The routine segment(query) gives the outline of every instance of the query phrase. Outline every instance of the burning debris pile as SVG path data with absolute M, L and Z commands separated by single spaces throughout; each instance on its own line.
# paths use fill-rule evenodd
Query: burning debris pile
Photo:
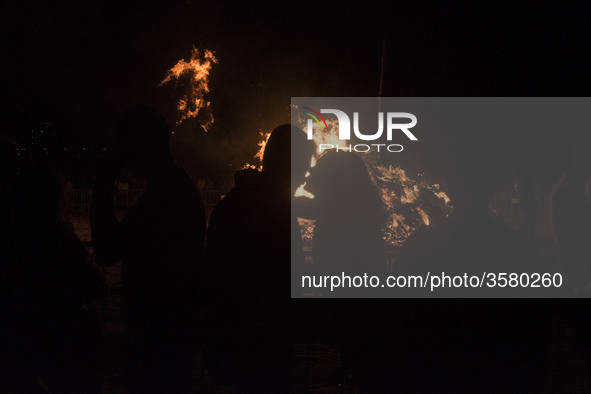
M 369 156 L 362 154 L 373 181 L 380 191 L 384 208 L 388 214 L 383 230 L 383 238 L 388 246 L 401 246 L 408 237 L 418 228 L 423 225 L 432 225 L 448 216 L 452 211 L 451 201 L 439 184 L 431 184 L 420 174 L 416 180 L 410 178 L 402 168 L 391 166 L 387 167 L 373 164 L 379 160 L 373 154 L 368 161 Z M 331 143 L 338 144 L 342 148 L 347 148 L 346 142 L 338 140 L 338 128 L 331 124 L 327 132 L 319 132 L 314 134 L 314 139 L 317 146 L 323 143 Z M 313 236 L 314 220 L 299 219 L 305 245 L 311 246 Z M 265 146 L 270 134 L 261 132 L 261 139 L 259 143 L 259 150 L 254 158 L 262 162 Z M 296 193 L 296 196 L 314 198 L 301 186 Z M 316 154 L 311 161 L 311 167 L 314 167 L 321 154 Z M 246 164 L 244 168 L 254 168 L 260 170 L 261 166 Z
M 444 191 L 442 191 L 439 184 L 429 184 L 420 174 L 418 180 L 414 180 L 408 177 L 403 169 L 399 167 L 372 166 L 366 163 L 372 179 L 380 191 L 384 208 L 388 215 L 382 230 L 383 238 L 388 247 L 401 246 L 412 233 L 422 225 L 432 225 L 450 215 L 452 211 L 452 206 L 450 200 Z M 303 239 L 306 246 L 311 246 L 314 232 L 314 220 L 299 219 Z
M 450 215 L 452 209 L 448 196 L 441 190 L 439 184 L 430 185 L 420 174 L 418 180 L 414 180 L 408 177 L 401 167 L 367 166 L 374 182 L 381 192 L 382 200 L 388 215 L 383 232 L 384 239 L 388 246 L 399 246 L 418 228 L 422 225 L 430 225 Z
M 401 246 L 408 237 L 418 228 L 423 225 L 432 225 L 450 215 L 452 211 L 451 200 L 438 184 L 431 184 L 420 174 L 417 179 L 411 179 L 402 168 L 391 166 L 387 167 L 374 164 L 380 160 L 375 154 L 360 154 L 365 162 L 374 183 L 380 191 L 384 208 L 388 215 L 383 230 L 383 237 L 388 247 Z M 338 140 L 338 126 L 329 121 L 329 126 L 327 132 L 319 131 L 314 134 L 314 140 L 317 147 L 325 143 L 330 143 L 346 149 L 347 145 L 345 141 Z M 303 239 L 306 246 L 311 246 L 314 228 L 314 220 L 299 219 Z M 258 151 L 254 158 L 262 162 L 265 147 L 270 134 L 261 132 Z M 296 196 L 313 198 L 302 186 L 296 192 Z M 321 154 L 317 152 L 310 162 L 313 168 Z M 243 168 L 252 168 L 260 170 L 262 166 L 247 164 Z
M 388 214 L 383 230 L 383 238 L 388 246 L 400 246 L 418 228 L 423 225 L 429 226 L 451 214 L 452 206 L 448 197 L 438 184 L 431 184 L 420 174 L 417 179 L 411 179 L 401 167 L 379 166 L 379 153 L 359 155 L 364 159 L 373 181 L 380 191 L 384 208 Z M 177 108 L 180 112 L 179 124 L 190 118 L 197 118 L 206 132 L 214 122 L 209 102 L 203 97 L 209 92 L 209 74 L 213 63 L 218 63 L 212 51 L 206 50 L 202 54 L 194 47 L 189 61 L 181 60 L 169 70 L 159 85 L 164 85 L 173 81 L 176 85 L 188 83 L 188 88 L 179 100 Z M 317 124 L 313 136 L 317 148 L 324 144 L 328 144 L 343 150 L 351 149 L 345 141 L 338 139 L 338 119 L 323 120 L 323 125 Z M 259 149 L 252 159 L 255 164 L 247 163 L 242 167 L 261 170 L 264 151 L 271 132 L 259 131 L 260 137 L 258 145 Z M 314 227 L 314 220 L 299 219 L 305 245 L 311 245 Z M 296 196 L 307 198 L 315 198 L 304 189 L 305 183 L 296 191 Z M 301 116 L 304 112 L 298 110 L 299 116 L 293 122 L 303 129 L 307 119 Z M 317 150 L 309 165 L 313 168 L 322 153 Z

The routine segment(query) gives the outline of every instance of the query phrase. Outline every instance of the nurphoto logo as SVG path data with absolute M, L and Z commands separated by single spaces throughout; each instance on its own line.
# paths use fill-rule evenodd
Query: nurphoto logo
M 384 132 L 384 123 L 386 123 L 386 137 L 387 141 L 392 141 L 396 131 L 400 131 L 412 141 L 418 141 L 417 137 L 409 130 L 417 125 L 417 117 L 411 113 L 403 112 L 387 112 L 384 116 L 384 112 L 378 112 L 378 131 L 372 134 L 366 134 L 361 132 L 359 125 L 359 112 L 353 112 L 353 131 L 356 138 L 363 141 L 376 141 L 380 139 Z M 326 121 L 322 114 L 331 114 L 335 115 L 338 121 L 338 139 L 345 141 L 351 139 L 351 124 L 350 117 L 343 111 L 335 109 L 320 109 L 320 112 L 308 107 L 304 107 L 304 114 L 308 115 L 312 119 L 307 119 L 307 132 L 308 140 L 313 140 L 313 132 L 314 120 L 321 130 L 328 132 L 328 126 Z M 374 148 L 378 153 L 383 146 L 387 152 L 402 152 L 403 146 L 399 144 L 385 144 L 381 143 L 365 144 L 360 144 L 344 147 L 339 147 L 338 145 L 324 143 L 319 145 L 319 153 L 330 149 L 360 152 L 369 152 Z M 411 122 L 399 123 L 399 119 L 405 119 Z

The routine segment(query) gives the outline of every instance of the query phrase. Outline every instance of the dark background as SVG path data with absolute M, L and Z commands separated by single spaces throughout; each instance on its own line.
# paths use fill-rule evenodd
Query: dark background
M 26 2 L 10 2 L 2 14 L 2 94 L 0 100 L 0 131 L 26 144 L 30 128 L 48 127 L 49 155 L 55 156 L 69 176 L 83 180 L 91 171 L 93 159 L 107 146 L 111 123 L 124 108 L 140 102 L 155 105 L 174 123 L 177 88 L 158 85 L 168 71 L 179 59 L 189 59 L 192 47 L 214 50 L 218 60 L 211 72 L 209 98 L 216 123 L 210 132 L 205 134 L 196 122 L 188 121 L 177 129 L 173 141 L 177 158 L 196 178 L 204 175 L 225 178 L 255 154 L 260 131 L 269 131 L 278 124 L 289 121 L 289 101 L 291 96 L 378 96 L 382 50 L 385 41 L 383 96 L 584 96 L 588 94 L 589 25 L 585 24 L 590 6 L 582 2 L 522 2 L 517 6 L 501 2 L 477 5 L 470 2 L 389 3 L 363 2 L 356 5 L 296 2 L 248 3 L 186 1 Z M 502 143 L 510 165 L 539 177 L 555 177 L 564 162 L 566 148 L 557 141 L 574 130 L 557 130 L 555 134 L 541 134 L 525 129 L 520 135 L 500 136 L 491 143 Z M 436 157 L 421 164 L 427 172 L 440 166 Z M 436 148 L 453 143 L 451 138 L 431 141 Z
M 383 96 L 588 96 L 590 89 L 588 52 L 590 48 L 589 4 L 585 2 L 520 1 L 518 6 L 511 2 L 371 2 L 323 4 L 316 2 L 231 3 L 190 1 L 13 2 L 5 3 L 1 15 L 1 61 L 0 132 L 17 140 L 21 146 L 31 147 L 30 136 L 43 130 L 48 153 L 77 187 L 89 187 L 94 164 L 108 147 L 110 128 L 119 113 L 131 104 L 146 103 L 158 107 L 174 125 L 176 100 L 174 88 L 158 86 L 168 70 L 181 59 L 189 59 L 192 47 L 214 50 L 219 63 L 212 68 L 209 94 L 216 126 L 206 134 L 194 123 L 188 122 L 172 136 L 177 158 L 195 178 L 205 175 L 225 179 L 255 154 L 260 132 L 288 121 L 291 96 L 378 96 L 383 44 L 386 40 Z M 547 330 L 550 312 L 565 309 L 588 315 L 582 302 L 563 303 L 542 301 L 518 304 L 511 300 L 482 303 L 475 300 L 442 300 L 426 303 L 385 300 L 356 304 L 340 300 L 325 310 L 341 310 L 353 323 L 363 321 L 358 312 L 386 331 L 398 326 L 412 340 L 428 338 L 427 344 L 441 344 L 439 332 L 424 328 L 438 320 L 432 310 L 444 310 L 441 326 L 458 333 L 461 342 L 476 330 L 465 322 L 484 318 L 491 333 L 507 321 L 507 317 L 524 316 Z M 502 164 L 514 172 L 527 173 L 553 185 L 567 161 L 569 136 L 573 133 L 586 134 L 588 130 L 557 130 L 543 134 L 532 129 L 509 135 L 473 135 L 469 142 L 503 150 Z M 432 151 L 444 151 L 448 148 L 473 148 L 454 144 L 463 136 L 447 136 L 425 142 Z M 427 174 L 440 168 L 440 156 L 424 154 L 422 164 Z M 310 305 L 292 302 L 294 317 L 323 315 L 309 312 Z M 469 341 L 459 350 L 472 355 Z M 528 362 L 537 359 L 537 353 L 530 352 Z M 381 342 L 373 348 L 389 351 Z M 325 338 L 331 338 L 332 332 L 322 332 Z M 299 330 L 307 324 L 302 320 Z

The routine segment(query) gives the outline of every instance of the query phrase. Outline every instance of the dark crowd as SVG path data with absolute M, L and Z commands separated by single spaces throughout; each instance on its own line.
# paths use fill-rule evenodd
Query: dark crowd
M 302 296 L 298 281 L 302 274 L 323 275 L 343 271 L 356 275 L 365 272 L 386 275 L 386 251 L 381 233 L 386 213 L 363 159 L 351 152 L 328 152 L 310 169 L 314 146 L 300 129 L 289 124 L 275 127 L 266 145 L 262 170 L 246 169 L 234 173 L 234 188 L 215 206 L 208 221 L 200 192 L 186 172 L 176 164 L 170 149 L 171 131 L 163 116 L 152 107 L 135 106 L 122 113 L 113 127 L 113 144 L 94 175 L 90 220 L 95 265 L 65 217 L 61 174 L 49 163 L 41 160 L 22 161 L 12 140 L 0 139 L 0 264 L 2 327 L 0 393 L 99 393 L 104 389 L 104 365 L 110 357 L 104 339 L 103 318 L 110 290 L 99 268 L 121 264 L 121 308 L 125 331 L 119 347 L 121 386 L 129 393 L 195 393 L 192 374 L 198 353 L 211 385 L 207 392 L 218 392 L 223 385 L 235 392 L 262 393 L 312 392 L 312 387 L 294 381 L 295 347 L 300 344 L 309 352 L 313 344 L 327 344 L 337 349 L 343 373 L 332 392 L 544 392 L 544 364 L 558 323 L 568 321 L 576 339 L 573 346 L 584 368 L 590 368 L 589 316 L 580 298 L 588 297 L 590 281 L 591 215 L 589 145 L 575 140 L 564 175 L 552 193 L 552 228 L 570 300 L 527 299 L 385 299 L 385 293 L 360 293 L 360 299 L 332 299 L 338 292 L 313 298 L 289 298 Z M 523 231 L 515 232 L 490 215 L 487 205 L 495 192 L 486 155 L 457 153 L 447 169 L 447 183 L 454 213 L 436 225 L 419 228 L 398 252 L 392 272 L 400 274 L 418 271 L 475 272 L 542 272 L 532 241 L 534 213 L 525 210 Z M 114 208 L 115 180 L 125 170 L 147 181 L 146 191 L 121 220 Z M 309 265 L 297 218 L 316 220 Z M 304 183 L 314 199 L 294 197 L 297 188 Z M 320 373 L 307 357 L 305 376 Z M 520 189 L 525 202 L 532 193 L 525 188 Z

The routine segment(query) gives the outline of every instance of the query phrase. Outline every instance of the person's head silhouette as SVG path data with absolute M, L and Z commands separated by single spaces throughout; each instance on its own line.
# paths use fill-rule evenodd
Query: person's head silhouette
M 314 144 L 306 139 L 306 135 L 302 130 L 295 126 L 289 124 L 285 124 L 277 127 L 273 130 L 266 144 L 263 160 L 263 173 L 268 180 L 272 183 L 287 188 L 287 184 L 291 183 L 291 192 L 294 193 L 298 186 L 302 184 L 306 173 L 309 167 L 311 156 L 313 154 Z
M 494 168 L 494 161 L 486 158 L 484 154 L 480 155 L 476 152 L 466 152 L 463 154 L 458 154 L 448 166 L 447 171 L 447 184 L 450 198 L 454 208 L 454 212 L 486 215 L 488 212 L 488 205 L 495 192 L 496 184 L 496 176 Z
M 336 205 L 340 201 L 344 201 L 348 200 L 346 196 L 370 189 L 375 189 L 364 161 L 358 155 L 347 152 L 343 152 L 329 151 L 320 158 L 316 166 L 312 168 L 310 176 L 307 181 L 306 190 L 323 200 L 333 200 Z
M 128 168 L 134 175 L 145 176 L 150 176 L 173 162 L 170 150 L 170 129 L 164 117 L 155 109 L 151 107 L 142 105 L 132 107 L 121 114 L 114 125 L 114 149 L 117 162 L 123 167 Z
M 366 164 L 359 155 L 348 152 L 329 151 L 320 158 L 315 166 L 310 170 L 311 174 L 306 182 L 306 190 L 314 195 L 316 204 L 322 210 L 323 215 L 348 217 L 352 220 L 359 220 L 377 226 L 384 220 L 384 212 L 380 195 L 378 189 L 373 183 Z

